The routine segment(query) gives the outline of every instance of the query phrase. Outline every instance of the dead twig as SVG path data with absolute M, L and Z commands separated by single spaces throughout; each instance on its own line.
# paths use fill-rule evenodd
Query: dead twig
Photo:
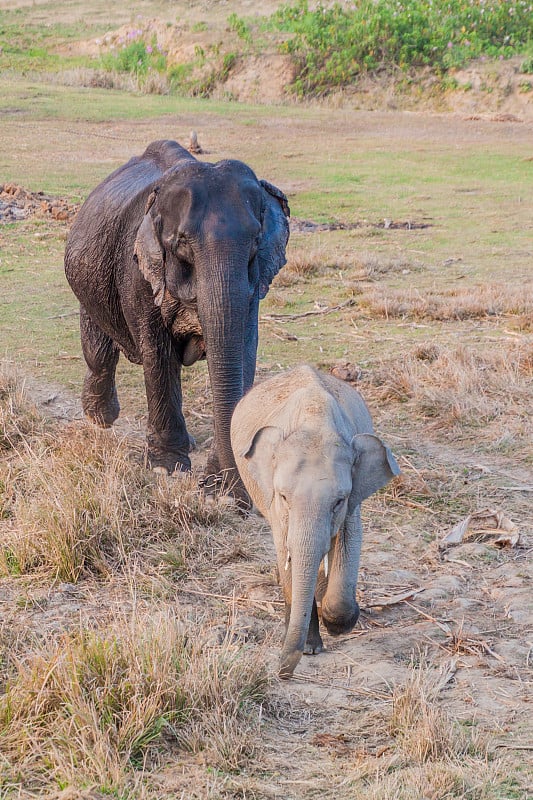
M 404 602 L 421 616 L 437 625 L 447 636 L 451 635 L 450 628 L 446 625 L 440 622 L 433 616 L 426 613 L 422 610 L 406 600 Z
M 335 689 L 347 692 L 347 693 L 355 695 L 362 695 L 380 700 L 391 701 L 392 697 L 391 694 L 361 687 L 354 688 L 332 683 L 328 680 L 319 678 L 315 676 L 305 673 L 298 673 L 293 676 L 293 680 L 309 683 L 326 687 L 330 690 Z
M 416 501 L 401 499 L 403 498 L 394 497 L 394 502 L 400 505 L 402 505 L 410 508 L 414 508 L 418 509 L 423 510 L 433 515 L 438 513 L 425 505 Z
M 365 608 L 386 607 L 398 604 L 412 598 L 418 594 L 424 591 L 424 586 L 419 588 L 414 588 L 391 596 L 387 598 L 378 598 L 369 603 L 365 603 Z
M 278 605 L 283 606 L 285 601 L 273 600 L 265 600 L 261 601 L 252 599 L 252 598 L 233 595 L 225 595 L 212 592 L 195 590 L 188 588 L 185 593 L 227 601 L 234 603 L 235 602 L 241 602 L 258 606 L 263 607 L 270 605 Z
M 284 322 L 304 318 L 310 316 L 329 314 L 340 310 L 346 307 L 354 305 L 356 301 L 353 297 L 338 305 L 305 312 L 298 314 L 271 314 L 263 315 L 259 318 L 263 321 L 273 321 Z
M 533 750 L 533 744 L 517 744 L 502 742 L 498 743 L 494 743 L 494 747 L 500 747 L 517 750 Z

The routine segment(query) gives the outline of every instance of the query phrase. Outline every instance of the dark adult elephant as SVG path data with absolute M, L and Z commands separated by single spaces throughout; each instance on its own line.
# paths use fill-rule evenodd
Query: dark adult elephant
M 258 179 L 249 167 L 238 160 L 224 160 L 214 164 L 199 161 L 174 141 L 161 140 L 151 143 L 141 157 L 135 157 L 111 174 L 92 192 L 77 214 L 66 243 L 65 274 L 80 303 L 81 342 L 87 368 L 82 394 L 83 412 L 94 422 L 107 428 L 120 414 L 114 375 L 120 351 L 131 361 L 143 365 L 148 408 L 148 459 L 151 466 L 172 472 L 190 470 L 190 442 L 182 412 L 181 369 L 206 356 L 214 404 L 214 439 L 206 467 L 206 476 L 238 481 L 230 440 L 230 420 L 234 407 L 254 381 L 258 335 L 258 306 L 272 279 L 285 262 L 285 249 L 289 235 L 287 198 L 277 187 Z M 244 494 L 243 484 L 237 484 L 237 494 Z

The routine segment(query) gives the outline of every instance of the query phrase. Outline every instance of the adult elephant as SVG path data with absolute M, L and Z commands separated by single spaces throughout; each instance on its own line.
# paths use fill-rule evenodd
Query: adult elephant
M 182 412 L 181 369 L 206 356 L 214 404 L 214 441 L 206 464 L 206 475 L 237 482 L 237 494 L 246 495 L 238 479 L 230 442 L 230 421 L 234 407 L 254 381 L 258 335 L 258 306 L 273 277 L 284 264 L 289 231 L 287 198 L 277 187 L 258 179 L 249 167 L 238 160 L 224 160 L 214 164 L 199 161 L 175 141 L 162 140 L 151 143 L 140 157 L 135 157 L 107 177 L 87 198 L 73 223 L 66 246 L 65 271 L 69 283 L 80 302 L 81 343 L 87 367 L 82 393 L 83 411 L 89 419 L 103 427 L 111 426 L 120 413 L 114 377 L 120 352 L 143 367 L 148 408 L 147 448 L 150 466 L 170 472 L 190 470 L 190 442 Z

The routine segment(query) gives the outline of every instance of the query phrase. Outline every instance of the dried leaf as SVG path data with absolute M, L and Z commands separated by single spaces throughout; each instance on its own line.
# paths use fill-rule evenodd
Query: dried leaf
M 502 548 L 507 547 L 516 547 L 518 544 L 520 539 L 520 535 L 518 531 L 513 532 L 505 534 L 494 539 L 493 544 L 498 547 Z
M 516 525 L 500 511 L 492 509 L 484 509 L 473 513 L 455 525 L 442 539 L 439 544 L 440 549 L 461 543 L 469 532 L 477 540 L 490 538 L 492 544 L 500 547 L 509 546 L 514 547 L 519 543 L 520 535 Z M 497 531 L 502 531 L 505 533 L 494 538 Z

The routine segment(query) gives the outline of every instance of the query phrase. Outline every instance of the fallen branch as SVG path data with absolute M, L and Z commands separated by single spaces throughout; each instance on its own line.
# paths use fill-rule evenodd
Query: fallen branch
M 355 298 L 351 298 L 346 301 L 338 305 L 331 307 L 327 307 L 311 311 L 304 312 L 299 314 L 273 314 L 261 315 L 260 320 L 265 321 L 286 322 L 310 316 L 329 314 L 340 310 L 346 307 L 355 305 Z
M 518 750 L 533 750 L 533 744 L 517 744 L 502 742 L 498 743 L 494 743 L 494 747 L 500 747 Z
M 528 492 L 533 492 L 533 486 L 498 486 L 497 488 L 501 490 L 509 491 Z
M 406 507 L 410 508 L 414 508 L 418 509 L 423 510 L 433 515 L 438 513 L 425 505 L 416 501 L 408 500 L 401 498 L 393 496 L 393 502 Z

